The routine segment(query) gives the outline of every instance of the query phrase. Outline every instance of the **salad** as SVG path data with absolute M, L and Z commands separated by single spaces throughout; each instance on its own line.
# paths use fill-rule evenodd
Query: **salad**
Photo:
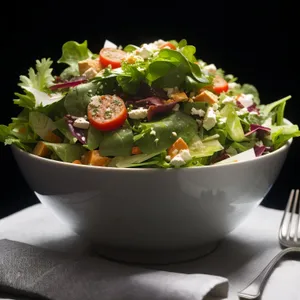
M 62 47 L 62 53 L 54 69 L 52 58 L 44 58 L 37 60 L 35 66 L 29 69 L 27 76 L 20 75 L 19 90 L 15 95 L 14 104 L 20 106 L 20 113 L 7 125 L 0 125 L 0 141 L 6 145 L 13 145 L 27 152 L 46 158 L 75 164 L 122 168 L 169 168 L 200 167 L 230 161 L 240 156 L 249 158 L 266 155 L 282 147 L 289 139 L 300 135 L 298 125 L 285 122 L 284 115 L 285 106 L 291 95 L 268 104 L 260 103 L 259 93 L 253 85 L 239 82 L 238 78 L 196 56 L 196 48 L 183 39 L 179 41 L 173 40 L 168 41 L 160 40 L 139 45 L 129 44 L 124 48 L 106 40 L 102 48 L 93 53 L 86 42 L 67 41 Z

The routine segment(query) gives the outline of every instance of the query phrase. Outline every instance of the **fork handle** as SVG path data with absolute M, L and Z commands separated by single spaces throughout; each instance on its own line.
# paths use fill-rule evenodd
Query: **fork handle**
M 270 262 L 256 278 L 244 289 L 237 293 L 240 299 L 246 299 L 248 300 L 253 299 L 257 299 L 260 295 L 264 284 L 268 278 L 271 272 L 280 259 L 285 255 L 292 252 L 300 252 L 300 248 L 298 247 L 289 247 L 279 252 Z

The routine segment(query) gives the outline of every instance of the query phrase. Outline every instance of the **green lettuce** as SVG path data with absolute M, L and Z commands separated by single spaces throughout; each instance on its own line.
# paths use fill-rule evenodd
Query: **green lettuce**
M 57 63 L 63 63 L 69 65 L 60 75 L 63 79 L 67 79 L 70 77 L 79 75 L 78 62 L 93 57 L 93 54 L 88 48 L 87 40 L 80 44 L 78 42 L 74 41 L 69 41 L 65 43 L 64 43 L 62 47 L 62 56 L 58 59 Z

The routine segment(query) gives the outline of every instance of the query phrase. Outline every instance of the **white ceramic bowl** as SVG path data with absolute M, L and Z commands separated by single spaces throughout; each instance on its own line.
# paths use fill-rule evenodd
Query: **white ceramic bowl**
M 113 259 L 145 263 L 169 263 L 194 258 L 210 251 L 230 232 L 238 226 L 264 198 L 276 179 L 282 167 L 292 141 L 291 139 L 284 147 L 272 153 L 248 161 L 210 166 L 176 169 L 120 169 L 103 167 L 85 166 L 51 160 L 32 155 L 12 146 L 13 154 L 24 177 L 40 201 L 44 204 L 64 223 L 77 233 L 90 239 L 99 253 Z

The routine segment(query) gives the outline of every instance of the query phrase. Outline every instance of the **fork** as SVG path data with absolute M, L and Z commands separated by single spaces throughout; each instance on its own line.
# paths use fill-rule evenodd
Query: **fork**
M 238 293 L 239 299 L 257 299 L 261 294 L 264 285 L 272 271 L 281 258 L 287 254 L 293 252 L 293 253 L 298 252 L 300 253 L 300 202 L 298 205 L 299 199 L 299 190 L 292 189 L 290 193 L 289 197 L 279 228 L 278 237 L 280 245 L 282 246 L 283 250 L 278 253 L 263 270 L 249 285 Z

